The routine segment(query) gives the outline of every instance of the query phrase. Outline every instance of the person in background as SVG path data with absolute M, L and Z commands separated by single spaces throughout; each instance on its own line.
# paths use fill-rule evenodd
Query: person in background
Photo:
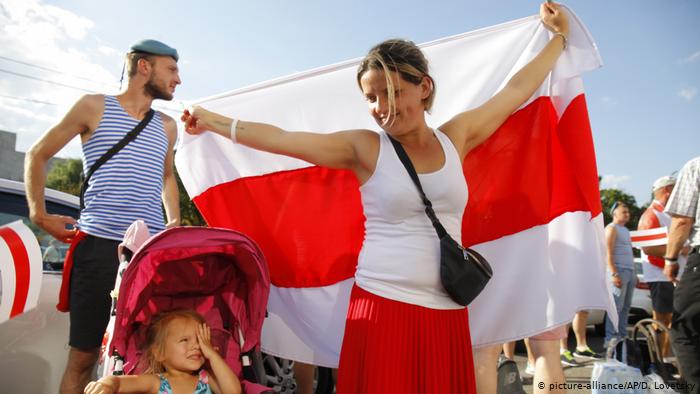
M 607 270 L 612 279 L 612 291 L 618 315 L 618 325 L 615 326 L 609 316 L 606 316 L 605 329 L 605 348 L 609 345 L 613 339 L 621 339 L 627 336 L 628 315 L 631 308 L 632 295 L 637 281 L 634 265 L 634 260 L 629 230 L 624 226 L 630 219 L 629 207 L 624 203 L 617 201 L 612 206 L 610 212 L 613 218 L 612 222 L 605 227 L 605 236 L 607 248 Z
M 49 245 L 44 252 L 42 257 L 44 268 L 44 270 L 53 270 L 56 265 L 62 262 L 62 258 L 60 250 L 58 248 L 58 240 L 52 239 L 49 243 Z
M 666 254 L 666 245 L 642 247 L 641 257 L 643 266 L 643 280 L 649 285 L 652 303 L 653 319 L 660 321 L 665 327 L 670 328 L 672 319 L 674 287 L 672 283 L 664 274 L 663 269 L 665 264 L 663 258 Z M 654 199 L 639 219 L 638 230 L 646 230 L 664 227 L 668 228 L 671 224 L 671 216 L 664 211 L 666 205 L 677 180 L 671 176 L 662 176 L 654 182 L 652 188 Z M 662 345 L 662 357 L 670 357 L 670 339 L 663 330 L 660 334 Z M 685 257 L 682 253 L 678 260 L 682 260 L 684 267 Z M 688 254 L 688 249 L 684 248 L 684 254 Z
M 562 364 L 559 360 L 557 350 L 557 340 L 563 335 L 565 335 L 566 325 L 564 325 L 529 338 L 524 338 L 524 342 L 527 354 L 526 368 L 522 373 L 523 379 L 526 377 L 532 377 L 532 387 L 533 393 L 552 393 L 563 392 L 561 389 L 549 390 L 550 384 L 566 381 L 563 370 Z M 504 357 L 511 360 L 513 359 L 516 340 L 503 345 Z M 539 386 L 540 382 L 544 386 Z
M 533 381 L 533 393 L 563 393 L 567 390 L 560 388 L 549 390 L 551 384 L 561 383 L 566 382 L 561 360 L 559 349 L 559 341 L 566 336 L 568 326 L 566 324 L 525 339 L 525 343 L 528 350 L 528 363 L 534 366 Z M 537 383 L 544 383 L 544 389 Z
M 599 354 L 595 352 L 588 346 L 586 332 L 586 325 L 589 312 L 586 310 L 581 310 L 576 313 L 571 326 L 575 335 L 576 341 L 576 346 L 574 352 L 571 352 L 568 348 L 568 329 L 567 332 L 567 337 L 560 339 L 560 352 L 562 364 L 568 366 L 577 366 L 581 364 L 574 358 L 577 357 L 596 360 L 602 358 Z

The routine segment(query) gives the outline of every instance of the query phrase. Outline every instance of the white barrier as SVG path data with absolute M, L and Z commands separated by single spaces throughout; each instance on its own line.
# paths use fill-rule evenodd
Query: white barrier
M 37 306 L 42 283 L 42 259 L 40 247 L 34 233 L 21 220 L 0 226 L 0 324 Z

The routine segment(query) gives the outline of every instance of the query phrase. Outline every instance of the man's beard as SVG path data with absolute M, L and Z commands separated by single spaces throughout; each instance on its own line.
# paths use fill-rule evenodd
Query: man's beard
M 144 86 L 144 90 L 146 94 L 150 96 L 154 99 L 160 99 L 169 101 L 173 99 L 173 94 L 172 94 L 165 90 L 160 88 L 155 82 L 152 77 Z

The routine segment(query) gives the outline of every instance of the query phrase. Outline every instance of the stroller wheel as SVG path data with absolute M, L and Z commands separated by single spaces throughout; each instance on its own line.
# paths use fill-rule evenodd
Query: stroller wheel
M 274 389 L 275 392 L 282 393 L 295 393 L 296 389 L 296 382 L 294 378 L 293 365 L 293 361 L 288 360 L 264 354 L 263 355 L 263 361 L 265 372 L 266 385 Z
M 271 388 L 277 393 L 285 393 L 290 394 L 295 393 L 297 389 L 297 385 L 294 373 L 294 362 L 290 360 L 280 358 L 262 353 L 263 360 L 265 385 Z M 334 383 L 331 368 L 317 367 L 314 382 L 314 394 L 330 394 L 334 393 Z

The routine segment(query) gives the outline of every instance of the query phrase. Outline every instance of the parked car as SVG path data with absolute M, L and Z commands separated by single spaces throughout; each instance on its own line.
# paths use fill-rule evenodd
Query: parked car
M 62 265 L 44 266 L 41 289 L 37 308 L 0 324 L 0 380 L 3 386 L 2 391 L 9 393 L 53 393 L 57 392 L 66 362 L 69 324 L 68 314 L 59 312 L 55 308 L 61 283 Z M 28 220 L 28 211 L 23 183 L 0 179 L 0 225 L 21 220 L 34 232 L 43 250 L 55 239 Z M 45 189 L 47 212 L 70 216 L 77 218 L 79 211 L 79 201 L 77 197 L 50 189 Z M 60 244 L 59 250 L 65 249 L 64 244 Z
M 652 306 L 649 285 L 643 279 L 642 263 L 641 258 L 635 258 L 634 262 L 636 274 L 638 279 L 633 294 L 632 303 L 629 318 L 629 322 L 635 322 L 644 318 L 652 317 Z M 596 333 L 604 334 L 605 315 L 605 311 L 601 310 L 591 310 L 588 317 L 587 324 L 596 326 Z

